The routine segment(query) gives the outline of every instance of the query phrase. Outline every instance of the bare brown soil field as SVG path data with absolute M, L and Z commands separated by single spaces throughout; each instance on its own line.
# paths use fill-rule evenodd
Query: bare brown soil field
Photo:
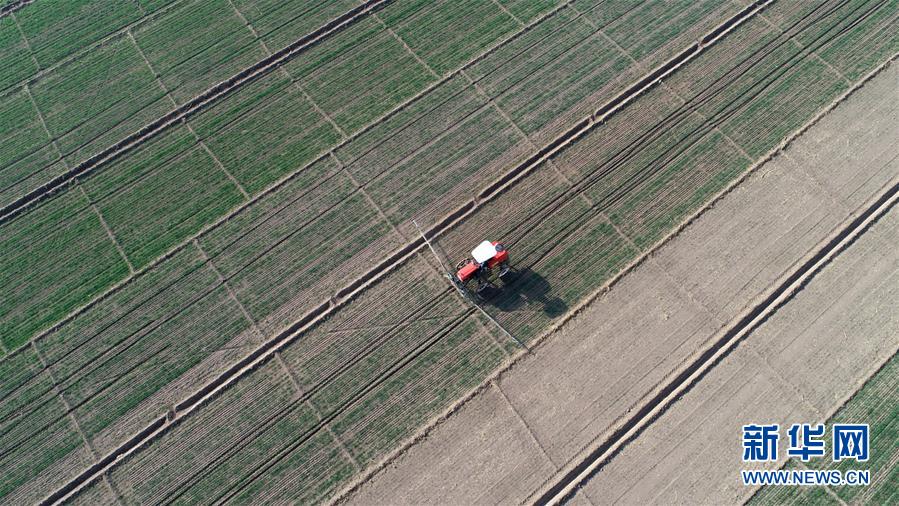
M 560 467 L 613 426 L 721 327 L 873 194 L 899 176 L 896 87 L 899 71 L 895 64 L 875 77 L 732 191 L 546 341 L 532 356 L 527 356 L 349 497 L 352 503 L 522 502 Z M 611 460 L 574 498 L 599 504 L 622 502 L 730 503 L 752 492 L 738 485 L 740 417 L 763 415 L 782 421 L 822 421 L 897 348 L 895 320 L 891 320 L 897 262 L 892 245 L 898 232 L 895 210 L 875 225 L 708 375 L 680 401 Z M 520 455 L 529 470 L 506 464 L 505 454 Z M 826 366 L 832 374 L 819 374 Z

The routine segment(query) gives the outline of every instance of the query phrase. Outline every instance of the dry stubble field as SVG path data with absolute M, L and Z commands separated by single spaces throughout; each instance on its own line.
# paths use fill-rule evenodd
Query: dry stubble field
M 895 2 L 825 2 L 819 6 L 775 2 L 758 13 L 735 3 L 702 2 L 683 7 L 657 1 L 611 6 L 581 2 L 560 5 L 507 2 L 425 3 L 396 1 L 364 14 L 284 64 L 193 113 L 185 125 L 171 127 L 1 222 L 2 282 L 15 288 L 3 302 L 0 329 L 4 341 L 1 444 L 4 462 L 23 462 L 0 482 L 4 502 L 37 501 L 54 491 L 86 484 L 78 498 L 152 502 L 227 499 L 322 500 L 388 452 L 518 350 L 450 290 L 428 256 L 398 255 L 388 270 L 371 268 L 416 239 L 409 218 L 433 225 L 455 208 L 468 214 L 441 234 L 437 246 L 453 260 L 486 235 L 509 242 L 520 274 L 488 310 L 522 340 L 534 339 L 569 307 L 612 276 L 858 78 L 897 51 Z M 204 42 L 178 17 L 180 1 L 131 21 L 109 22 L 99 44 L 61 57 L 58 69 L 97 69 L 85 59 L 144 61 L 133 80 L 171 108 L 236 70 L 277 51 L 339 12 L 311 8 L 293 24 L 278 26 L 275 7 L 211 1 L 200 3 L 233 41 L 201 23 L 213 43 Z M 79 162 L 53 124 L 98 109 L 96 99 L 52 92 L 43 108 L 31 88 L 55 79 L 55 62 L 41 70 L 22 70 L 4 96 L 32 118 L 33 146 L 50 145 L 63 168 Z M 527 167 L 533 155 L 653 69 L 680 52 L 690 59 L 670 76 L 546 161 Z M 38 69 L 42 61 L 20 19 L 41 0 L 1 19 L 30 43 L 10 43 L 1 50 L 14 55 L 29 50 Z M 693 41 L 733 18 L 746 21 L 699 52 Z M 136 441 L 144 443 L 136 453 L 108 468 L 103 457 L 133 448 Z M 506 190 L 490 191 L 510 168 L 523 175 Z M 36 188 L 11 171 L 15 198 Z M 8 133 L 11 161 L 23 158 L 17 131 Z M 232 63 L 219 73 L 205 66 L 220 57 Z M 124 40 L 135 50 L 97 54 Z M 216 395 L 199 403 L 205 384 L 218 389 Z M 237 370 L 257 357 L 257 349 L 266 353 L 253 369 Z M 109 117 L 135 117 L 110 105 Z

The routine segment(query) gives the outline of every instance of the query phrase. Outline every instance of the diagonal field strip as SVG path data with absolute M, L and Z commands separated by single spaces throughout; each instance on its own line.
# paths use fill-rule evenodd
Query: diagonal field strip
M 46 504 L 65 499 L 96 479 L 105 471 L 187 416 L 196 409 L 240 378 L 271 358 L 273 354 L 294 340 L 300 333 L 331 313 L 418 252 L 425 244 L 421 238 L 409 243 L 344 288 L 338 291 L 336 300 L 325 302 L 273 337 L 247 356 L 223 372 L 211 382 L 176 406 L 172 417 L 161 417 L 58 490 L 45 499 Z M 755 2 L 733 16 L 704 37 L 644 77 L 590 115 L 576 124 L 528 159 L 511 170 L 480 193 L 477 199 L 468 202 L 447 216 L 426 233 L 431 237 L 438 236 L 451 228 L 488 202 L 503 194 L 550 157 L 620 110 L 639 96 L 735 28 L 751 18 L 773 0 Z
M 298 54 L 387 4 L 391 0 L 368 0 L 303 37 L 281 50 L 245 69 L 228 79 L 214 86 L 167 114 L 149 124 L 115 144 L 0 209 L 0 224 L 6 223 L 35 204 L 64 189 L 75 179 L 85 175 L 135 149 L 139 146 L 167 129 L 180 123 L 231 92 L 281 66 Z
M 618 423 L 614 428 L 574 459 L 529 500 L 536 504 L 560 504 L 572 496 L 579 486 L 587 480 L 607 462 L 689 390 L 726 356 L 741 341 L 785 304 L 826 266 L 899 201 L 899 178 L 894 178 L 885 188 L 858 209 L 841 225 L 787 272 L 748 308 L 715 336 L 707 347 L 696 354 L 667 382 L 657 387 L 652 397 L 635 410 L 634 414 Z
M 237 206 L 163 253 L 147 264 L 95 296 L 31 338 L 35 340 L 56 330 L 62 325 L 83 313 L 98 303 L 124 287 L 163 261 L 169 258 L 187 246 L 193 239 L 201 236 L 225 222 L 255 203 L 286 185 L 298 174 L 313 164 L 329 156 L 327 151 L 315 159 L 276 181 L 244 202 Z M 476 64 L 494 52 L 520 37 L 570 4 L 574 0 L 569 0 L 547 11 L 530 22 L 525 28 L 498 41 L 489 48 L 463 64 L 460 68 L 448 73 L 439 80 L 432 83 L 417 93 L 348 137 L 331 149 L 337 149 L 380 124 L 394 117 L 438 87 L 455 77 L 464 69 Z

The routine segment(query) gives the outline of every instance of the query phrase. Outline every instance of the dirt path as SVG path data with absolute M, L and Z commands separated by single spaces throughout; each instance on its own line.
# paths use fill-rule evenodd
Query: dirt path
M 539 477 L 503 463 L 511 446 L 525 453 L 521 461 L 559 467 L 601 435 L 757 295 L 899 171 L 897 80 L 899 67 L 888 68 L 791 145 L 783 156 L 776 157 L 614 288 L 611 293 L 591 305 L 537 352 L 507 373 L 483 395 L 507 406 L 506 423 L 497 425 L 479 398 L 432 432 L 427 442 L 413 447 L 351 498 L 355 503 L 404 502 L 520 502 L 543 481 Z M 842 262 L 848 266 L 840 275 L 837 264 L 825 271 L 851 285 L 844 291 L 837 281 L 818 281 L 787 307 L 795 312 L 803 303 L 819 309 L 816 314 L 799 312 L 787 321 L 795 327 L 782 329 L 796 340 L 785 349 L 774 345 L 753 355 L 775 354 L 770 367 L 788 374 L 789 396 L 764 394 L 784 389 L 770 370 L 756 367 L 716 368 L 713 374 L 735 374 L 729 392 L 697 397 L 698 386 L 691 391 L 690 398 L 711 400 L 691 406 L 717 413 L 710 426 L 740 425 L 720 403 L 736 403 L 748 413 L 812 420 L 847 396 L 872 369 L 895 349 L 895 333 L 865 333 L 864 347 L 852 342 L 850 331 L 869 332 L 853 320 L 851 310 L 871 311 L 876 297 L 858 303 L 868 284 L 880 282 L 890 271 L 890 260 L 881 258 L 882 273 L 862 278 L 860 270 L 883 254 L 884 235 L 873 228 Z M 663 434 L 649 429 L 591 482 L 577 501 L 609 502 L 621 496 L 625 502 L 640 502 L 644 494 L 675 483 L 660 500 L 735 500 L 735 473 L 729 482 L 677 478 L 680 471 L 704 472 L 706 465 L 687 468 L 678 459 L 697 458 L 687 449 L 664 458 L 674 459 L 650 468 L 671 444 Z M 708 464 L 725 475 L 740 463 L 723 447 L 722 458 Z M 511 438 L 513 422 L 529 430 L 509 444 L 477 444 Z M 832 363 L 834 352 L 840 356 L 838 372 L 821 376 L 822 363 Z M 829 297 L 838 299 L 827 317 L 818 318 Z M 850 349 L 835 351 L 818 344 L 836 341 Z M 694 434 L 689 447 L 700 451 L 707 446 Z M 739 432 L 720 431 L 722 437 L 738 441 Z M 850 339 L 835 339 L 831 332 L 846 332 Z M 721 387 L 722 383 L 703 380 L 701 384 Z M 860 247 L 870 240 L 882 247 Z M 757 335 L 775 325 L 773 319 Z M 665 414 L 656 425 L 673 417 Z

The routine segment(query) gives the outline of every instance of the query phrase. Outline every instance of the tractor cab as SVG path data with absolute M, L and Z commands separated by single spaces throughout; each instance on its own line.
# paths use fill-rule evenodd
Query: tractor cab
M 495 281 L 508 273 L 510 269 L 509 260 L 509 253 L 501 242 L 483 241 L 471 251 L 471 257 L 457 263 L 456 279 L 464 286 L 473 287 L 475 292 L 479 294 L 491 287 L 495 287 Z

